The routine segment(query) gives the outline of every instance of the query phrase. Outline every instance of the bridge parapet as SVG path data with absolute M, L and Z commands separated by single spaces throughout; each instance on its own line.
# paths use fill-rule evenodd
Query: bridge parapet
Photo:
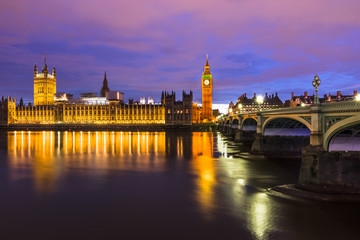
M 338 111 L 342 112 L 355 111 L 360 111 L 360 102 L 358 101 L 342 101 L 344 102 L 340 102 L 323 104 L 321 106 L 323 112 L 331 112 Z

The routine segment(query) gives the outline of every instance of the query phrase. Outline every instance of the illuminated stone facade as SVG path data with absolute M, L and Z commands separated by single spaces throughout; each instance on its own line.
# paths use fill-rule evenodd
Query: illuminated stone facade
M 34 106 L 45 105 L 53 105 L 54 103 L 54 95 L 56 92 L 56 70 L 54 66 L 52 73 L 52 74 L 48 72 L 48 68 L 46 64 L 46 62 L 41 73 L 38 73 L 37 67 L 35 64 L 34 71 Z
M 0 124 L 8 124 L 14 122 L 16 118 L 16 98 L 12 99 L 9 97 L 8 96 L 5 100 L 3 96 L 2 99 L 0 103 Z
M 170 93 L 166 92 L 162 92 L 162 102 L 165 107 L 165 117 L 166 121 L 165 121 L 167 125 L 191 125 L 192 123 L 192 103 L 193 95 L 191 90 L 189 94 L 186 94 L 183 90 L 182 97 L 182 101 L 176 101 L 175 92 Z
M 157 104 L 123 104 L 112 102 L 107 105 L 70 104 L 64 103 L 57 103 L 56 105 L 46 106 L 20 106 L 16 107 L 14 118 L 7 123 L 35 123 L 50 124 L 57 123 L 80 124 L 161 124 L 165 123 L 165 115 L 164 106 Z

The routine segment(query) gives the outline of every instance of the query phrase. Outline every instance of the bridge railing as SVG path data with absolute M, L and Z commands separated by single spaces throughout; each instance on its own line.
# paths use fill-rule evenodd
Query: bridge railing
M 310 106 L 299 106 L 297 107 L 293 107 L 277 108 L 265 110 L 248 112 L 244 112 L 235 114 L 233 113 L 230 115 L 227 114 L 222 117 L 221 119 L 223 120 L 227 118 L 227 117 L 240 116 L 255 116 L 259 113 L 264 114 L 283 114 L 290 113 L 288 114 L 298 113 L 302 113 L 309 112 L 310 110 Z
M 337 110 L 346 111 L 360 110 L 360 102 L 358 101 L 344 101 L 340 102 L 328 103 L 321 105 L 322 109 L 324 112 Z

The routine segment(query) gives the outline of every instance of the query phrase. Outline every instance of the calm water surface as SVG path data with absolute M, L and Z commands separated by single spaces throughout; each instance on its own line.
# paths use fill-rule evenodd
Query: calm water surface
M 281 160 L 268 160 L 261 156 L 251 156 L 245 146 L 236 145 L 219 134 L 213 133 L 82 132 L 1 132 L 0 140 L 0 239 L 359 239 L 360 204 L 328 203 L 291 198 L 287 199 L 274 197 L 267 194 L 266 189 L 272 186 L 296 182 L 299 169 L 300 161 L 291 159 Z

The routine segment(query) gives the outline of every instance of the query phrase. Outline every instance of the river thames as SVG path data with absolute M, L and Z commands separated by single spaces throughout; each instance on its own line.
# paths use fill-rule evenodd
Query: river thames
M 313 201 L 289 197 L 281 198 L 269 195 L 266 190 L 272 186 L 297 182 L 301 159 L 267 159 L 262 156 L 250 155 L 248 147 L 233 143 L 219 133 L 193 132 L 184 133 L 170 132 L 39 132 L 16 131 L 18 132 L 0 132 L 0 239 L 358 239 L 360 210 L 360 203 L 336 203 Z

